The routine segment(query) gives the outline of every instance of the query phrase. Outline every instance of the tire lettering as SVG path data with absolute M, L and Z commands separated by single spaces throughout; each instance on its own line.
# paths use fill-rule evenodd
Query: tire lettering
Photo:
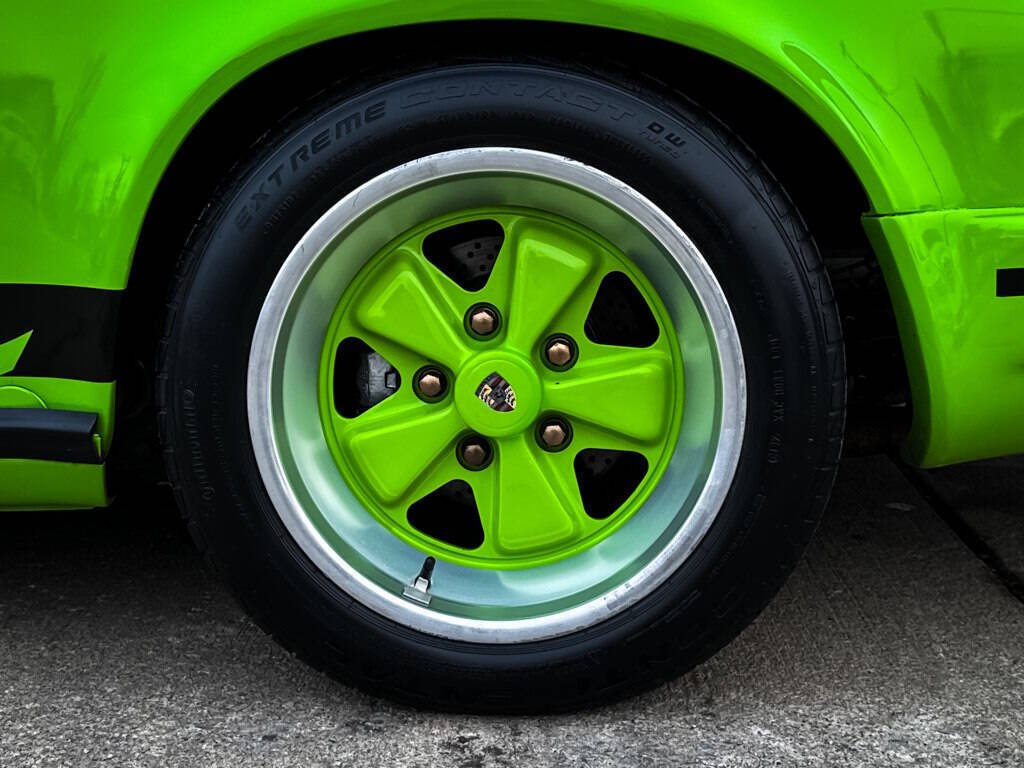
M 287 165 L 279 164 L 260 183 L 256 190 L 250 193 L 247 203 L 235 216 L 235 226 L 240 232 L 251 224 L 254 214 L 271 195 L 265 190 L 270 183 L 276 190 L 284 186 L 283 174 L 288 167 L 291 173 L 296 173 L 302 165 L 307 164 L 313 155 L 321 153 L 333 143 L 361 129 L 364 125 L 385 117 L 387 112 L 385 100 L 380 100 L 362 109 L 349 113 L 336 122 L 333 128 L 333 137 L 331 129 L 320 131 L 310 141 L 299 146 L 290 153 Z
M 317 134 L 311 141 L 310 146 L 313 154 L 317 154 L 328 146 L 331 142 L 330 133 L 327 131 L 323 131 Z
M 548 86 L 537 94 L 536 98 L 548 98 L 560 103 L 564 102 L 564 92 L 554 86 Z
M 400 108 L 404 109 L 412 107 L 424 105 L 430 102 L 432 97 L 431 89 L 416 91 L 404 95 L 400 103 Z
M 591 112 L 604 112 L 616 122 L 637 116 L 633 112 L 612 102 L 605 102 L 590 93 L 547 83 L 524 82 L 517 80 L 490 81 L 446 84 L 439 89 L 428 87 L 421 87 L 406 93 L 400 98 L 399 109 L 407 109 L 423 106 L 431 102 L 484 94 L 496 96 L 506 93 L 516 96 L 538 100 L 543 99 L 565 104 Z
M 607 106 L 610 116 L 613 120 L 618 121 L 628 117 L 635 117 L 635 113 L 626 109 L 617 106 L 609 102 Z
M 211 501 L 216 495 L 215 489 L 211 483 L 208 471 L 206 470 L 199 433 L 199 423 L 195 402 L 196 398 L 193 389 L 187 388 L 182 391 L 181 399 L 184 416 L 182 421 L 189 455 L 189 463 L 200 492 L 200 496 L 203 501 Z
M 575 92 L 567 101 L 570 105 L 582 108 L 592 112 L 596 112 L 600 110 L 602 103 L 601 101 L 583 92 Z
M 337 122 L 335 126 L 335 137 L 338 139 L 348 135 L 355 130 L 361 127 L 361 122 L 360 113 L 356 112 L 346 116 Z
M 485 81 L 483 83 L 475 84 L 470 87 L 469 91 L 470 95 L 477 96 L 486 91 L 489 95 L 498 96 L 501 92 L 501 84 Z
M 467 90 L 465 85 L 457 84 L 450 84 L 443 87 L 441 93 L 438 94 L 437 99 L 443 99 L 460 98 L 466 95 Z
M 308 162 L 309 158 L 309 150 L 307 146 L 303 145 L 291 155 L 290 161 L 292 170 L 295 171 L 298 169 L 298 160 L 302 160 L 302 162 Z

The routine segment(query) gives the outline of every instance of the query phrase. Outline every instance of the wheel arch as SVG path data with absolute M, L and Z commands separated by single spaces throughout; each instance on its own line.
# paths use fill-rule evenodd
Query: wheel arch
M 122 311 L 117 347 L 122 384 L 119 423 L 123 429 L 132 429 L 125 414 L 142 412 L 151 397 L 148 369 L 159 333 L 164 295 L 180 251 L 204 205 L 247 148 L 290 109 L 336 81 L 338 71 L 362 70 L 369 73 L 395 65 L 388 52 L 398 49 L 410 63 L 428 64 L 431 51 L 446 51 L 446 58 L 471 57 L 476 51 L 518 53 L 526 39 L 533 54 L 608 64 L 608 58 L 590 52 L 614 50 L 614 64 L 641 73 L 685 94 L 720 117 L 763 158 L 793 198 L 824 250 L 868 249 L 860 222 L 861 215 L 889 199 L 876 168 L 859 149 L 860 141 L 829 104 L 816 99 L 813 118 L 804 107 L 815 98 L 800 79 L 734 37 L 720 37 L 696 31 L 682 43 L 627 31 L 553 21 L 437 21 L 426 35 L 422 25 L 392 27 L 312 43 L 303 36 L 293 36 L 294 50 L 276 58 L 282 43 L 277 39 L 253 48 L 207 80 L 164 132 L 162 144 L 175 144 L 146 209 L 137 242 Z M 820 176 L 829 178 L 830 195 L 820 195 Z M 794 144 L 802 148 L 795 158 L 790 149 Z M 699 78 L 679 74 L 699 71 Z M 764 114 L 772 115 L 768 131 Z
M 134 256 L 144 253 L 145 235 L 175 195 L 197 197 L 200 185 L 214 184 L 235 162 L 231 147 L 246 147 L 296 103 L 338 80 L 337 71 L 371 71 L 402 61 L 417 61 L 437 50 L 449 57 L 496 50 L 510 54 L 523 50 L 578 60 L 607 61 L 654 77 L 715 113 L 767 160 L 775 173 L 790 177 L 786 187 L 795 198 L 802 197 L 799 183 L 793 184 L 790 166 L 809 165 L 828 175 L 833 199 L 863 206 L 856 214 L 890 212 L 893 208 L 894 171 L 873 160 L 865 148 L 864 131 L 856 130 L 836 101 L 814 91 L 805 72 L 795 66 L 785 67 L 774 57 L 734 35 L 697 28 L 661 29 L 661 36 L 643 32 L 646 9 L 625 29 L 548 20 L 458 20 L 397 26 L 320 39 L 284 33 L 250 48 L 208 78 L 173 115 L 145 162 L 160 169 L 147 203 Z M 787 158 L 784 143 L 795 131 L 802 151 L 799 158 Z M 767 137 L 763 116 L 769 109 L 776 135 Z M 801 209 L 813 208 L 817 193 L 807 199 Z M 802 58 L 791 51 L 790 62 Z M 398 59 L 389 52 L 402 50 Z

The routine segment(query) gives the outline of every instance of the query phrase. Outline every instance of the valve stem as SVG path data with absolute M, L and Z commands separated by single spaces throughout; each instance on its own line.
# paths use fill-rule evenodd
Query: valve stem
M 429 605 L 432 596 L 429 593 L 432 573 L 436 562 L 433 557 L 426 557 L 419 573 L 410 584 L 405 586 L 403 590 L 403 596 L 412 601 L 425 605 Z

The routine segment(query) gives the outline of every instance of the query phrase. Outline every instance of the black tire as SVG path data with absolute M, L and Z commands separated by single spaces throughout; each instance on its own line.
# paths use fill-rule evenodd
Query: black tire
M 705 111 L 659 85 L 620 76 L 612 78 L 577 66 L 483 62 L 423 70 L 373 84 L 351 84 L 323 94 L 261 140 L 246 164 L 234 171 L 195 229 L 181 262 L 169 307 L 159 369 L 160 425 L 169 474 L 195 539 L 259 624 L 309 663 L 369 691 L 424 707 L 492 712 L 562 710 L 605 702 L 652 686 L 694 666 L 722 647 L 753 619 L 782 584 L 802 553 L 827 502 L 839 454 L 844 420 L 845 376 L 842 340 L 831 288 L 816 247 L 784 191 L 748 148 Z M 323 212 L 358 184 L 415 157 L 454 148 L 485 145 L 518 146 L 567 155 L 620 178 L 657 203 L 689 234 L 715 271 L 732 308 L 743 345 L 748 387 L 748 418 L 741 460 L 726 503 L 696 551 L 661 587 L 632 608 L 580 633 L 521 645 L 480 645 L 438 639 L 392 623 L 352 600 L 317 570 L 288 535 L 265 492 L 251 447 L 246 410 L 246 373 L 252 332 L 269 286 L 293 245 Z M 321 126 L 358 113 L 351 133 L 324 145 Z M 504 84 L 498 89 L 467 87 L 484 79 Z

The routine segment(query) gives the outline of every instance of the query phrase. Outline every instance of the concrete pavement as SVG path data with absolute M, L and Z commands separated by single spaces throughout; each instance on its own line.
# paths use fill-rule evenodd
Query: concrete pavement
M 232 765 L 613 766 L 648 765 L 752 766 L 1024 765 L 1024 606 L 886 458 L 846 460 L 826 520 L 798 571 L 758 621 L 719 655 L 685 677 L 638 698 L 598 710 L 550 718 L 490 718 L 438 715 L 404 709 L 336 684 L 290 657 L 249 622 L 218 583 L 205 573 L 168 500 L 159 493 L 122 501 L 111 511 L 0 515 L 0 766 L 75 765 Z M 951 509 L 1001 510 L 986 531 L 1015 524 L 1011 511 L 1024 490 L 1024 463 L 1019 458 L 989 472 L 985 493 L 950 489 L 951 478 L 926 490 Z

